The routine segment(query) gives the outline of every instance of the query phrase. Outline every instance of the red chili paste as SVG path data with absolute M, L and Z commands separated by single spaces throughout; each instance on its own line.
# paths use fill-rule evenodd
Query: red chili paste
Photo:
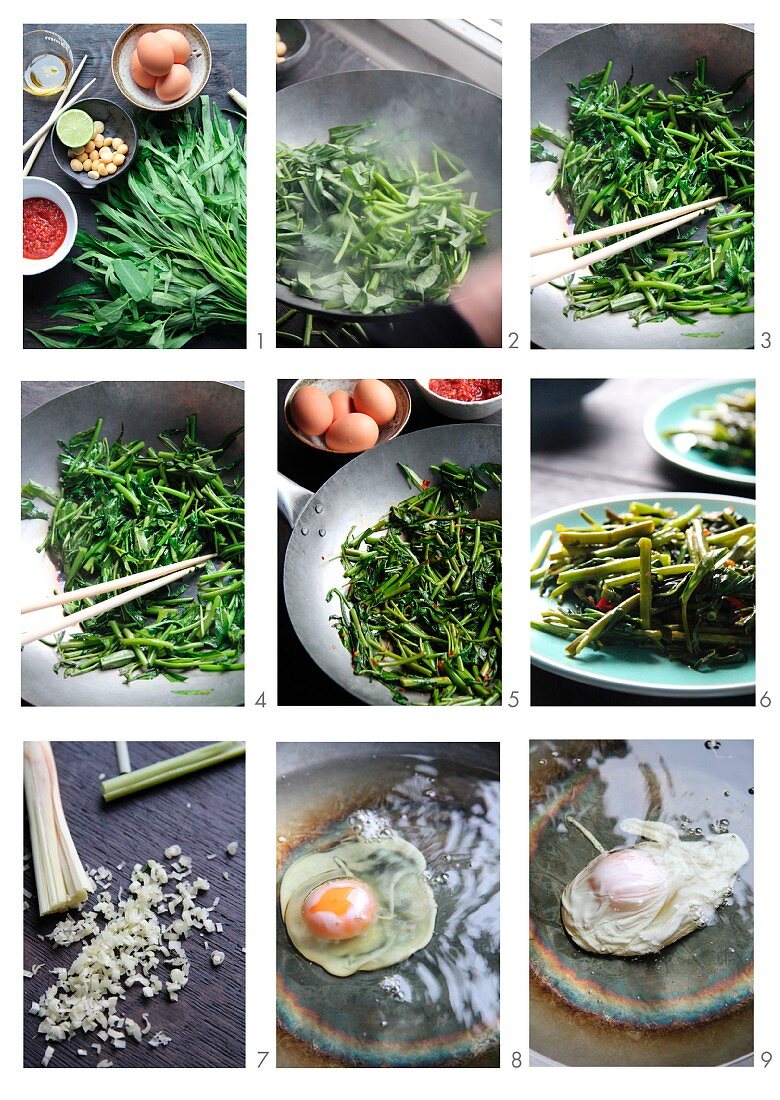
M 64 242 L 67 230 L 67 223 L 65 215 L 59 206 L 51 200 L 43 197 L 31 197 L 23 200 L 23 254 L 25 258 L 35 260 L 48 258 L 54 254 Z
M 431 391 L 442 397 L 456 400 L 473 402 L 487 400 L 499 396 L 502 391 L 502 384 L 500 379 L 430 379 L 429 386 Z

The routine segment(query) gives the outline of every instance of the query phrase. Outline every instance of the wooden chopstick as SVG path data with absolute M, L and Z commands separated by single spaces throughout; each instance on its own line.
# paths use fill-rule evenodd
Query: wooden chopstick
M 123 589 L 135 584 L 165 576 L 185 568 L 196 567 L 216 557 L 213 552 L 163 566 L 156 567 L 108 581 L 98 583 L 78 589 L 55 594 L 36 603 L 23 606 L 21 610 L 22 614 L 98 596 L 113 591 Z
M 52 113 L 53 114 L 64 104 L 89 56 L 85 55 L 63 90 L 56 104 Z M 23 177 L 28 175 L 45 141 L 46 135 L 44 134 L 37 141 L 23 169 Z
M 193 571 L 198 566 L 191 566 L 165 575 L 124 593 L 85 608 L 61 619 L 42 629 L 37 629 L 22 636 L 20 644 L 24 646 L 53 633 L 58 633 L 71 626 L 76 625 L 86 620 L 95 618 L 105 612 L 141 597 L 165 585 L 179 580 Z
M 698 217 L 701 211 L 697 210 L 685 215 L 652 227 L 613 244 L 596 250 L 578 259 L 570 259 L 552 272 L 532 277 L 530 283 L 531 289 L 573 273 L 578 270 L 608 258 L 623 251 L 630 249 L 654 237 L 670 231 Z
M 80 100 L 94 83 L 96 78 L 93 78 L 67 103 L 54 111 L 47 122 L 23 144 L 22 153 L 26 153 L 40 138 L 45 136 L 62 113 L 71 108 L 76 102 Z
M 566 248 L 572 248 L 584 244 L 655 225 L 695 211 L 701 211 L 724 200 L 726 196 L 716 197 L 668 210 L 661 211 L 635 219 L 563 238 L 558 241 L 531 250 L 531 258 Z

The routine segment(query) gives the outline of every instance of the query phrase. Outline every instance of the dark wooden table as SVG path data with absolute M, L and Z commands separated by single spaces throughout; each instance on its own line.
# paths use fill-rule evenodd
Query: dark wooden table
M 71 47 L 75 66 L 86 53 L 88 59 L 75 86 L 76 91 L 94 77 L 96 82 L 88 91 L 86 98 L 106 98 L 118 104 L 138 119 L 144 112 L 127 101 L 117 88 L 111 73 L 111 52 L 126 24 L 47 24 L 47 28 L 61 35 Z M 222 108 L 236 109 L 226 93 L 233 87 L 246 94 L 246 34 L 244 24 L 201 24 L 212 51 L 212 70 L 204 91 Z M 40 348 L 41 344 L 26 330 L 43 328 L 52 321 L 48 312 L 59 292 L 83 279 L 84 273 L 66 259 L 51 270 L 24 279 L 24 347 Z M 90 194 L 110 202 L 111 183 L 87 192 L 74 177 L 60 170 L 51 152 L 49 135 L 29 174 L 53 180 L 68 193 L 76 209 L 80 229 L 93 234 L 97 228 Z M 46 122 L 59 96 L 37 98 L 24 94 L 24 134 L 31 135 Z M 189 344 L 189 348 L 242 348 L 246 346 L 245 330 L 233 328 L 216 329 Z M 25 25 L 24 31 L 37 29 L 37 25 Z M 162 114 L 157 117 L 160 122 L 168 116 Z
M 310 34 L 310 48 L 307 55 L 296 68 L 289 72 L 284 72 L 284 66 L 280 66 L 281 72 L 277 71 L 277 90 L 317 77 L 336 73 L 361 69 L 378 69 L 378 64 L 323 27 L 315 20 L 305 20 Z M 315 319 L 315 329 L 326 332 L 340 347 L 356 347 L 353 341 L 343 336 L 341 324 L 324 317 Z M 306 315 L 300 312 L 284 325 L 284 331 L 295 337 L 302 337 Z M 277 336 L 277 347 L 301 347 L 297 341 Z M 315 335 L 312 340 L 312 347 L 329 347 L 328 343 Z M 277 301 L 277 319 L 287 312 L 287 306 Z
M 297 637 L 286 612 L 283 584 L 284 559 L 291 531 L 286 519 L 279 513 L 278 522 L 278 701 L 280 705 L 331 706 L 357 706 L 365 705 L 334 683 L 309 656 Z M 278 470 L 301 486 L 315 492 L 339 469 L 355 456 L 349 455 L 339 456 L 317 452 L 298 441 L 286 427 L 283 410 L 286 396 L 293 383 L 290 379 L 278 380 Z M 420 394 L 414 381 L 406 378 L 405 383 L 411 395 L 411 415 L 405 429 L 406 433 L 444 424 L 454 423 L 433 410 Z M 487 424 L 501 423 L 501 412 L 480 421 Z
M 142 1023 L 140 1012 L 148 1012 L 152 1027 L 147 1039 L 160 1029 L 172 1038 L 169 1045 L 155 1048 L 128 1038 L 125 1050 L 116 1050 L 107 1042 L 99 1056 L 90 1046 L 97 1036 L 80 1032 L 69 1041 L 54 1044 L 51 1067 L 90 1067 L 106 1057 L 117 1067 L 244 1067 L 245 1061 L 245 866 L 244 822 L 245 768 L 241 758 L 105 805 L 102 798 L 99 775 L 112 776 L 118 773 L 114 742 L 54 742 L 62 799 L 75 846 L 86 867 L 107 866 L 125 890 L 134 864 L 151 858 L 164 862 L 164 850 L 175 843 L 193 860 L 194 875 L 206 878 L 211 885 L 207 905 L 221 899 L 212 919 L 223 924 L 223 934 L 192 934 L 184 946 L 191 963 L 190 977 L 177 1002 L 169 1002 L 165 992 L 147 1000 L 133 986 L 119 1010 Z M 79 946 L 57 947 L 37 936 L 51 932 L 58 917 L 38 918 L 32 860 L 23 885 L 34 894 L 24 915 L 24 969 L 43 963 L 43 969 L 24 983 L 24 1066 L 39 1066 L 48 1042 L 37 1033 L 39 1018 L 29 1013 L 30 1004 L 52 983 L 51 968 L 71 965 Z M 131 765 L 136 768 L 197 748 L 202 742 L 129 742 Z M 209 955 L 217 948 L 226 954 L 222 965 L 214 968 Z M 234 840 L 240 845 L 235 856 L 227 856 L 225 847 Z M 25 813 L 24 852 L 31 852 Z M 78 1047 L 89 1050 L 86 1058 L 77 1055 Z M 159 972 L 165 981 L 167 966 Z
M 731 492 L 734 496 L 755 497 L 751 486 L 740 486 L 730 489 L 661 460 L 643 439 L 642 426 L 646 412 L 657 400 L 696 381 L 695 379 L 609 379 L 584 397 L 580 405 L 567 406 L 562 391 L 552 396 L 548 380 L 532 380 L 531 517 L 582 501 L 610 496 L 640 496 L 667 491 L 699 493 Z M 638 701 L 638 697 L 583 685 L 532 666 L 531 675 L 531 703 L 536 706 L 629 705 Z M 641 698 L 642 706 L 702 706 L 698 701 L 671 700 L 649 696 Z M 718 706 L 752 706 L 752 695 L 718 698 Z M 545 414 L 552 403 L 560 412 L 556 418 Z M 570 387 L 573 382 L 556 379 L 554 386 Z

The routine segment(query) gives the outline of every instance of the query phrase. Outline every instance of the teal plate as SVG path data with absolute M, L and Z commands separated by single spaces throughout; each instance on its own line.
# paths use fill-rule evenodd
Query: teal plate
M 728 467 L 715 462 L 693 447 L 694 437 L 688 432 L 672 438 L 664 438 L 664 432 L 678 428 L 695 417 L 694 408 L 714 404 L 718 396 L 746 388 L 755 388 L 755 379 L 743 380 L 728 380 L 716 383 L 698 383 L 666 396 L 648 412 L 644 424 L 644 435 L 650 446 L 663 458 L 676 465 L 703 477 L 724 483 L 754 485 L 756 481 L 755 469 L 748 467 Z
M 566 657 L 565 650 L 568 641 L 531 628 L 531 661 L 533 665 L 573 680 L 610 690 L 642 695 L 696 698 L 750 694 L 755 690 L 755 658 L 739 666 L 699 672 L 650 650 L 623 646 L 598 650 L 588 648 L 575 658 Z M 530 546 L 532 551 L 543 532 L 558 525 L 575 526 L 582 523 L 580 508 L 592 513 L 606 506 L 619 513 L 626 511 L 635 497 L 622 499 L 610 497 L 580 503 L 570 508 L 547 513 L 532 521 Z M 708 511 L 733 506 L 750 521 L 755 521 L 755 502 L 737 497 L 724 497 L 712 494 L 644 493 L 641 498 L 682 512 L 700 502 Z M 540 595 L 536 585 L 531 591 L 531 617 L 536 618 L 543 607 L 553 606 L 554 602 Z

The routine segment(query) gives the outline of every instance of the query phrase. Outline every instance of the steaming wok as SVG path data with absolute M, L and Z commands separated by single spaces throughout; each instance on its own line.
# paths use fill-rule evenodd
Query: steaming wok
M 286 87 L 277 92 L 277 140 L 297 148 L 316 140 L 325 141 L 332 126 L 358 123 L 367 118 L 387 125 L 391 131 L 408 130 L 411 141 L 419 144 L 423 156 L 434 142 L 463 160 L 473 172 L 473 188 L 478 194 L 478 205 L 483 209 L 501 209 L 501 100 L 491 93 L 462 81 L 417 72 L 381 70 L 359 70 L 319 77 Z M 336 318 L 359 318 L 364 322 L 392 318 L 393 314 L 357 314 L 323 307 L 311 299 L 301 298 L 277 283 L 277 299 L 287 305 Z M 500 214 L 496 214 L 487 224 L 488 252 L 498 251 L 501 240 Z
M 568 132 L 569 118 L 567 85 L 601 69 L 610 58 L 614 63 L 612 78 L 623 84 L 633 70 L 634 83 L 653 81 L 668 91 L 667 76 L 679 70 L 690 70 L 697 58 L 707 56 L 708 79 L 718 88 L 725 88 L 753 65 L 753 33 L 726 24 L 610 24 L 578 35 L 544 53 L 531 64 L 531 128 L 540 121 Z M 754 322 L 752 313 L 724 316 L 697 313 L 695 326 L 680 326 L 674 319 L 635 327 L 624 313 L 605 314 L 579 321 L 563 316 L 564 293 L 547 283 L 531 293 L 531 340 L 544 348 L 608 348 L 641 349 L 674 348 L 747 348 L 753 345 Z M 545 195 L 556 175 L 557 165 L 548 162 L 531 164 L 531 221 L 535 243 L 558 239 L 568 227 L 567 214 L 556 195 Z M 754 84 L 751 77 L 735 102 L 741 103 L 752 97 Z
M 215 446 L 244 421 L 243 391 L 231 385 L 214 382 L 101 382 L 75 389 L 37 408 L 22 420 L 22 476 L 53 487 L 59 483 L 57 440 L 66 440 L 103 416 L 105 433 L 113 439 L 124 429 L 126 439 L 141 439 L 153 447 L 159 431 L 182 426 L 188 414 L 198 413 L 198 438 Z M 243 672 L 220 673 L 188 672 L 186 683 L 172 683 L 162 676 L 126 685 L 117 670 L 96 671 L 66 679 L 52 670 L 56 657 L 52 647 L 39 640 L 24 648 L 21 655 L 22 697 L 33 705 L 54 706 L 221 706 L 243 704 Z M 47 525 L 42 519 L 22 521 L 22 594 L 28 602 L 60 587 L 55 566 L 47 554 L 35 551 L 43 539 Z M 209 695 L 174 694 L 174 690 L 211 689 Z M 241 451 L 244 439 L 240 437 L 230 453 Z M 56 618 L 57 609 L 36 613 Z
M 338 605 L 326 602 L 327 591 L 345 584 L 339 556 L 342 542 L 353 526 L 363 530 L 387 513 L 390 507 L 413 493 L 396 463 L 403 462 L 424 478 L 429 476 L 429 466 L 447 459 L 464 466 L 501 461 L 501 428 L 494 425 L 467 423 L 437 427 L 406 434 L 362 454 L 341 468 L 314 495 L 282 477 L 278 504 L 293 528 L 286 552 L 284 567 L 284 588 L 287 611 L 297 635 L 309 655 L 330 678 L 366 704 L 394 705 L 392 696 L 385 686 L 353 673 L 350 657 L 329 618 L 338 612 Z M 491 518 L 501 515 L 499 492 L 491 491 L 483 496 L 479 513 Z

